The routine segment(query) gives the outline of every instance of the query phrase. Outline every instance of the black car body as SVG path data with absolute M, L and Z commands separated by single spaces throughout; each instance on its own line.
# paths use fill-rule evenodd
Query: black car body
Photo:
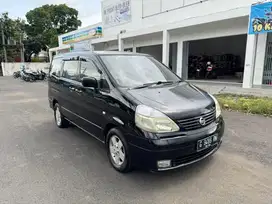
M 55 56 L 50 69 L 48 94 L 50 106 L 54 111 L 55 120 L 59 127 L 66 127 L 71 123 L 77 126 L 100 141 L 106 144 L 110 161 L 114 168 L 121 172 L 127 172 L 134 166 L 157 171 L 161 171 L 173 169 L 197 162 L 213 154 L 220 147 L 224 130 L 224 123 L 218 103 L 215 98 L 204 91 L 182 80 L 163 65 L 148 55 L 135 53 L 109 52 L 76 52 Z M 166 81 L 152 81 L 156 79 L 161 79 L 165 77 Z

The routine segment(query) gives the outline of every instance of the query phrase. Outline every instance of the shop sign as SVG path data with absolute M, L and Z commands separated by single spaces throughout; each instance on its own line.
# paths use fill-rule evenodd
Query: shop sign
M 102 35 L 102 27 L 99 26 L 99 27 L 87 29 L 82 31 L 80 31 L 74 34 L 72 34 L 62 37 L 62 40 L 63 44 L 69 44 L 74 43 L 85 40 L 95 38 L 101 37 Z
M 103 5 L 103 9 L 102 13 L 104 25 L 104 27 L 110 27 L 122 24 L 127 23 L 131 21 L 131 1 L 129 0 L 120 0 L 114 4 L 108 5 Z
M 250 19 L 249 26 L 249 34 L 256 34 L 263 33 L 272 32 L 272 2 L 267 2 L 265 3 L 252 5 L 251 7 L 251 11 L 249 21 Z

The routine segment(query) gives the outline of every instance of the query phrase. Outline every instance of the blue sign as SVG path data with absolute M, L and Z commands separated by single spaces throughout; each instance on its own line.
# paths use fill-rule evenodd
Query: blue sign
M 69 44 L 78 42 L 89 39 L 94 38 L 101 37 L 102 35 L 102 27 L 99 26 L 99 27 L 87 29 L 87 30 L 80 31 L 74 34 L 69 35 L 62 37 L 62 40 L 63 44 Z
M 251 8 L 250 20 L 249 25 L 249 29 L 248 33 L 251 34 L 256 34 L 263 33 L 272 32 L 272 2 L 267 2 L 267 3 L 252 5 Z

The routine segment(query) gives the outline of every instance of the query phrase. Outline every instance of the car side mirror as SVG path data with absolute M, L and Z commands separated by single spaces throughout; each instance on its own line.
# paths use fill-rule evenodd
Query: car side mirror
M 96 79 L 92 77 L 85 78 L 85 76 L 82 80 L 82 83 L 83 87 L 96 88 L 94 89 L 98 88 L 98 83 Z

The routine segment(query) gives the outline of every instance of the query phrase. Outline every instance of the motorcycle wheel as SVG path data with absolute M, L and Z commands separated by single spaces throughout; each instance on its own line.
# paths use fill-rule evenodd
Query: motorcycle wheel
M 32 76 L 30 78 L 30 82 L 35 82 L 36 80 L 36 78 Z

